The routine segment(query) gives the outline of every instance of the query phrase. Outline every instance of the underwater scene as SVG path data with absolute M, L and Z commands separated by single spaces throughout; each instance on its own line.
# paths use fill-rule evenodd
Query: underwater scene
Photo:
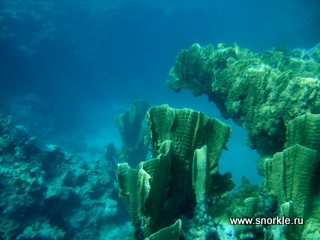
M 216 0 L 67 0 L 0 0 L 0 240 L 248 240 L 320 240 L 320 0 L 274 0 Z

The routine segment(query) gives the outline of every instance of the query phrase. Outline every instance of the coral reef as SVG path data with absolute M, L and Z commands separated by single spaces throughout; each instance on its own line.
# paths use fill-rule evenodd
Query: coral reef
M 225 118 L 231 118 L 239 125 L 245 128 L 248 133 L 247 143 L 251 147 L 256 149 L 260 155 L 258 162 L 258 171 L 265 179 L 263 186 L 254 188 L 246 183 L 235 194 L 225 196 L 208 207 L 206 220 L 211 223 L 212 229 L 195 227 L 197 217 L 202 214 L 199 208 L 193 219 L 187 221 L 183 230 L 187 239 L 207 239 L 203 232 L 211 233 L 216 239 L 259 239 L 278 240 L 319 239 L 319 180 L 319 158 L 320 100 L 319 96 L 320 84 L 319 44 L 311 50 L 296 49 L 292 50 L 282 47 L 256 54 L 247 49 L 243 49 L 236 45 L 219 44 L 217 51 L 210 45 L 204 48 L 195 43 L 189 50 L 183 50 L 177 58 L 176 65 L 170 72 L 171 80 L 166 81 L 167 87 L 179 92 L 181 88 L 189 88 L 196 97 L 202 94 L 208 95 L 210 101 L 214 101 Z M 261 217 L 273 219 L 278 218 L 290 219 L 292 223 L 275 224 L 231 225 L 228 221 L 229 217 L 246 218 L 255 219 Z M 224 231 L 228 236 L 220 234 Z
M 147 155 L 147 148 L 144 144 L 144 137 L 147 133 L 147 128 L 144 126 L 142 126 L 142 122 L 148 109 L 148 102 L 141 100 L 136 100 L 131 103 L 130 109 L 126 113 L 120 114 L 116 116 L 116 123 L 119 129 L 121 136 L 122 142 L 122 146 L 121 150 L 116 150 L 112 143 L 108 144 L 106 148 L 106 153 L 107 161 L 112 165 L 114 165 L 114 161 L 113 158 L 117 158 L 117 162 L 127 162 L 133 165 L 137 165 L 141 161 L 145 160 Z
M 311 51 L 311 56 L 313 60 L 319 63 L 320 63 L 320 44 L 316 45 Z
M 313 174 L 317 166 L 318 162 L 316 158 L 316 151 L 296 144 L 280 153 L 276 153 L 272 159 L 267 161 L 265 166 L 266 168 L 266 192 L 270 195 L 277 197 L 279 204 L 281 204 L 281 209 L 287 208 L 288 209 L 281 214 L 285 217 L 293 219 L 296 218 L 301 218 L 305 219 L 307 217 L 308 209 L 308 205 L 313 194 L 312 194 L 311 190 Z M 288 233 L 289 239 L 300 239 L 301 232 L 304 226 L 300 225 L 289 225 L 290 230 Z
M 50 145 L 43 151 L 36 147 L 36 139 L 24 127 L 14 124 L 11 117 L 0 115 L 0 186 L 1 190 L 0 205 L 0 239 L 8 239 L 104 239 L 104 229 L 109 229 L 110 225 L 114 227 L 119 215 L 117 202 L 115 178 L 112 172 L 114 171 L 98 161 L 88 164 L 82 159 L 63 152 L 58 145 Z M 123 236 L 127 235 L 124 230 Z
M 193 177 L 193 182 L 200 187 L 195 189 L 197 203 L 192 218 L 182 217 L 183 226 L 182 233 L 185 239 L 258 239 L 282 240 L 319 239 L 318 225 L 319 219 L 319 199 L 318 181 L 319 171 L 318 164 L 319 160 L 318 149 L 318 139 L 320 127 L 320 115 L 306 114 L 292 120 L 288 123 L 286 149 L 282 152 L 278 152 L 271 158 L 264 158 L 263 164 L 266 179 L 262 187 L 251 185 L 245 177 L 241 186 L 235 193 L 226 195 L 211 204 L 207 204 L 204 200 L 206 196 L 205 180 L 199 185 L 194 180 L 198 177 Z M 288 218 L 293 222 L 298 219 L 297 224 L 231 224 L 230 218 L 247 219 L 269 218 L 271 220 L 277 218 Z M 206 150 L 204 147 L 195 151 L 193 163 L 201 173 L 206 172 L 201 160 Z
M 229 193 L 234 187 L 230 173 L 220 175 L 218 165 L 218 160 L 230 137 L 231 127 L 202 113 L 188 109 L 173 109 L 166 105 L 153 107 L 147 112 L 148 104 L 140 99 L 132 103 L 130 110 L 117 116 L 116 120 L 122 139 L 123 145 L 121 150 L 115 149 L 112 143 L 108 145 L 106 154 L 107 164 L 102 164 L 97 160 L 89 164 L 82 159 L 65 152 L 57 145 L 48 145 L 43 151 L 36 146 L 36 138 L 23 126 L 14 124 L 11 117 L 0 115 L 0 185 L 1 192 L 0 205 L 0 239 L 111 239 L 116 238 L 143 239 L 194 240 L 221 239 L 225 240 L 252 239 L 276 240 L 320 239 L 319 227 L 320 217 L 320 178 L 319 154 L 320 118 L 319 80 L 320 74 L 319 45 L 310 50 L 297 49 L 291 50 L 281 47 L 257 54 L 236 45 L 219 44 L 217 51 L 210 45 L 204 49 L 195 43 L 189 50 L 184 50 L 178 55 L 176 66 L 169 71 L 172 78 L 166 85 L 178 92 L 181 88 L 190 88 L 195 96 L 205 94 L 216 103 L 225 118 L 231 118 L 248 131 L 248 145 L 259 151 L 258 172 L 266 178 L 262 186 L 251 185 L 247 179 L 243 178 L 242 184 L 236 191 Z M 292 220 L 299 219 L 305 224 L 273 224 L 258 222 L 254 224 L 233 224 L 230 219 L 242 219 L 283 218 Z M 127 220 L 116 192 L 117 188 L 131 216 L 131 227 L 128 221 L 123 225 L 123 219 Z M 148 144 L 153 158 L 146 162 L 147 148 Z M 149 128 L 141 126 L 144 115 Z M 118 163 L 117 186 L 115 175 L 117 162 Z M 129 165 L 138 165 L 135 169 Z
M 145 139 L 152 147 L 153 159 L 140 163 L 137 169 L 131 169 L 127 163 L 119 164 L 118 182 L 120 195 L 124 200 L 132 217 L 132 224 L 135 228 L 130 237 L 136 239 L 151 238 L 155 232 L 161 232 L 167 227 L 171 225 L 181 216 L 193 216 L 196 205 L 205 213 L 209 202 L 222 196 L 234 187 L 230 174 L 220 175 L 218 171 L 218 159 L 228 140 L 231 128 L 218 120 L 210 118 L 202 113 L 187 109 L 172 109 L 167 105 L 151 108 L 147 113 L 146 117 L 149 128 L 149 134 Z
M 229 240 L 248 239 L 264 239 L 264 234 L 268 227 L 261 224 L 254 224 L 250 225 L 246 224 L 231 224 L 229 218 L 247 218 L 270 217 L 276 217 L 278 212 L 277 209 L 277 203 L 275 199 L 265 194 L 259 186 L 255 185 L 251 185 L 247 179 L 243 177 L 241 186 L 234 193 L 225 195 L 220 199 L 208 205 L 207 210 L 201 209 L 199 204 L 196 208 L 193 217 L 188 219 L 185 217 L 182 218 L 182 232 L 185 239 L 189 240 L 198 239 L 196 240 L 215 239 Z
M 320 115 L 308 113 L 296 118 L 288 123 L 286 149 L 280 153 L 276 153 L 272 159 L 269 159 L 265 162 L 266 174 L 265 188 L 267 193 L 276 197 L 281 206 L 282 214 L 291 218 L 302 218 L 309 223 L 304 226 L 302 225 L 288 225 L 289 230 L 287 234 L 290 239 L 300 239 L 303 233 L 303 239 L 309 239 L 316 236 L 320 237 L 310 229 L 314 228 L 313 223 L 319 221 L 318 209 L 317 204 L 314 203 L 319 196 L 318 183 L 319 169 L 318 165 L 319 161 L 319 153 Z
M 178 158 L 180 162 L 175 170 L 174 180 L 177 185 L 176 191 L 180 192 L 178 199 L 176 199 L 176 203 L 181 201 L 187 200 L 187 196 L 194 195 L 189 193 L 192 189 L 192 174 L 190 174 L 193 170 L 193 158 L 195 150 L 201 148 L 206 145 L 207 170 L 209 181 L 208 188 L 210 193 L 208 197 L 211 199 L 217 198 L 224 194 L 229 188 L 233 189 L 233 184 L 225 182 L 224 187 L 220 183 L 224 181 L 220 177 L 227 179 L 230 178 L 228 175 L 222 176 L 218 173 L 218 160 L 229 138 L 231 131 L 231 127 L 216 119 L 210 118 L 204 114 L 190 109 L 172 109 L 167 105 L 151 108 L 147 113 L 146 118 L 149 128 L 149 135 L 146 140 L 152 147 L 153 157 L 157 154 L 162 142 L 166 140 L 172 140 L 174 144 L 174 155 Z M 192 202 L 195 200 L 192 198 L 187 202 Z
M 256 54 L 249 50 L 241 48 L 235 44 L 231 46 L 220 43 L 215 51 L 212 45 L 203 48 L 195 44 L 188 50 L 183 50 L 177 57 L 175 67 L 171 69 L 170 74 L 171 79 L 166 82 L 167 86 L 177 92 L 182 88 L 189 88 L 196 97 L 202 94 L 208 95 L 210 101 L 214 101 L 220 110 L 223 117 L 232 119 L 239 125 L 245 128 L 248 133 L 248 145 L 257 150 L 262 155 L 271 155 L 282 150 L 286 139 L 285 130 L 289 121 L 307 112 L 320 113 L 319 83 L 320 71 L 320 63 L 316 62 L 319 47 L 315 47 L 311 53 L 311 57 L 305 60 L 301 50 L 285 51 L 272 50 Z
M 161 147 L 158 157 L 139 164 L 138 169 L 131 169 L 127 163 L 119 164 L 118 182 L 119 188 L 119 194 L 123 199 L 128 207 L 130 213 L 132 217 L 132 224 L 135 228 L 134 236 L 136 237 L 140 235 L 143 237 L 149 236 L 154 233 L 167 226 L 165 225 L 172 220 L 171 209 L 165 209 L 164 207 L 166 200 L 166 193 L 169 183 L 172 152 L 172 141 L 165 141 Z M 153 182 L 149 182 L 150 178 Z
M 181 225 L 182 224 L 180 219 L 176 221 L 172 226 L 164 228 L 157 232 L 149 236 L 146 240 L 154 240 L 163 239 L 172 240 L 176 240 L 180 239 L 180 235 Z

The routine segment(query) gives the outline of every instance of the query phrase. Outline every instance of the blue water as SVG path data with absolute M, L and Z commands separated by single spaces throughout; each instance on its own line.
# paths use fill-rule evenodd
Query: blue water
M 121 143 L 114 117 L 128 109 L 131 101 L 138 99 L 145 99 L 153 106 L 168 103 L 171 107 L 178 108 L 186 107 L 201 111 L 212 117 L 218 118 L 233 126 L 233 134 L 228 145 L 229 151 L 223 153 L 220 163 L 221 172 L 232 171 L 235 181 L 239 183 L 242 175 L 246 176 L 254 183 L 260 183 L 261 179 L 256 172 L 255 163 L 258 157 L 257 153 L 245 145 L 245 132 L 230 121 L 223 120 L 214 104 L 207 101 L 205 97 L 194 98 L 190 92 L 185 90 L 178 94 L 171 91 L 165 85 L 169 70 L 174 66 L 176 55 L 183 49 L 189 48 L 194 42 L 202 45 L 237 42 L 241 47 L 249 48 L 256 52 L 267 50 L 280 45 L 285 45 L 291 48 L 311 48 L 320 42 L 320 2 L 316 0 L 299 1 L 295 0 L 273 0 L 269 1 L 253 0 L 231 0 L 223 1 L 201 0 L 153 1 L 149 0 L 85 1 L 73 0 L 61 1 L 1 0 L 0 5 L 0 112 L 12 115 L 18 124 L 25 126 L 36 136 L 40 147 L 48 143 L 59 144 L 63 149 L 86 157 L 89 161 L 98 158 L 103 159 L 104 146 L 112 140 L 119 149 Z

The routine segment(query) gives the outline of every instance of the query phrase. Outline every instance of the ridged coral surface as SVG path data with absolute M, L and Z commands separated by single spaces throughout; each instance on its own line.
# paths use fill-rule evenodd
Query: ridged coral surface
M 127 163 L 123 163 L 118 165 L 119 171 L 117 176 L 118 178 L 119 192 L 119 196 L 121 196 L 125 202 L 132 217 L 132 225 L 134 226 L 138 224 L 145 224 L 145 220 L 142 212 L 145 205 L 146 197 L 147 199 L 150 189 L 150 185 L 149 183 L 150 175 L 142 169 L 132 169 Z
M 289 147 L 294 145 L 295 144 L 299 144 L 306 147 L 319 151 L 320 149 L 320 114 L 312 114 L 308 113 L 296 118 L 288 123 L 287 132 L 287 141 L 285 145 L 285 147 Z
M 202 146 L 207 145 L 207 156 L 209 160 L 209 170 L 210 174 L 216 174 L 218 171 L 218 159 L 228 140 L 231 132 L 231 127 L 216 119 L 210 118 L 204 114 L 190 109 L 172 109 L 167 105 L 163 105 L 158 107 L 154 107 L 149 110 L 146 117 L 150 131 L 151 143 L 157 150 L 161 143 L 166 140 L 172 140 L 174 144 L 175 152 L 184 163 L 186 169 L 190 171 L 194 151 Z
M 119 195 L 123 198 L 132 217 L 132 224 L 135 228 L 135 236 L 140 229 L 143 229 L 143 236 L 147 237 L 165 227 L 168 227 L 169 223 L 173 220 L 172 209 L 164 207 L 167 200 L 167 190 L 169 186 L 171 160 L 172 154 L 172 141 L 165 141 L 161 146 L 159 156 L 146 162 L 142 162 L 139 164 L 137 169 L 131 169 L 127 163 L 119 164 L 119 171 L 117 176 L 119 187 Z
M 121 137 L 122 141 L 122 146 L 121 150 L 116 150 L 113 146 L 113 144 L 109 144 L 107 148 L 107 159 L 109 162 L 113 162 L 113 157 L 117 158 L 119 162 L 128 162 L 132 165 L 137 165 L 140 161 L 145 159 L 147 155 L 147 150 L 144 144 L 144 134 L 145 136 L 147 131 L 146 127 L 142 126 L 142 122 L 147 111 L 148 107 L 148 102 L 141 100 L 137 100 L 132 102 L 129 110 L 124 113 L 117 115 L 115 120 L 120 132 Z
M 292 202 L 292 209 L 286 217 L 302 218 L 306 219 L 313 194 L 312 189 L 313 184 L 312 182 L 313 174 L 318 163 L 316 156 L 317 152 L 313 150 L 297 144 L 279 153 L 275 154 L 274 159 L 266 161 L 266 185 L 267 193 L 273 196 L 277 197 L 279 204 L 283 204 L 287 202 Z M 302 226 L 299 225 L 295 226 L 290 226 L 291 230 L 288 234 L 293 239 L 300 239 L 302 228 Z
M 231 174 L 220 175 L 218 171 L 218 159 L 228 140 L 231 131 L 230 127 L 216 119 L 209 118 L 205 114 L 189 109 L 173 109 L 166 105 L 151 108 L 147 113 L 146 119 L 149 127 L 149 134 L 145 139 L 152 147 L 153 159 L 140 163 L 136 169 L 131 169 L 127 163 L 119 164 L 118 180 L 120 193 L 126 204 L 132 217 L 132 223 L 135 229 L 132 235 L 137 239 L 149 237 L 151 239 L 162 239 L 165 235 L 170 239 L 177 239 L 179 234 L 171 234 L 181 228 L 181 221 L 174 223 L 181 216 L 193 215 L 196 203 L 205 206 L 209 201 L 220 197 L 234 186 L 230 178 Z M 168 231 L 169 225 L 172 230 Z
M 311 181 L 318 162 L 316 158 L 316 151 L 297 144 L 277 154 L 276 153 L 273 159 L 266 162 L 266 186 L 270 195 L 276 195 L 280 204 L 291 201 L 293 202 L 293 208 L 295 217 L 306 217 L 307 206 L 311 192 Z
M 177 57 L 176 66 L 170 70 L 171 79 L 166 82 L 167 86 L 177 92 L 182 88 L 188 88 L 197 96 L 203 94 L 208 95 L 210 101 L 214 101 L 224 117 L 231 118 L 239 125 L 245 128 L 248 133 L 248 144 L 262 155 L 270 155 L 283 150 L 286 126 L 290 120 L 307 112 L 320 113 L 319 83 L 320 71 L 320 64 L 313 58 L 303 59 L 298 50 L 287 51 L 275 49 L 256 54 L 247 49 L 243 49 L 236 45 L 229 46 L 221 43 L 215 51 L 211 45 L 204 48 L 195 43 L 189 50 L 183 50 Z
M 216 119 L 210 118 L 204 114 L 190 109 L 173 109 L 166 105 L 162 105 L 150 109 L 147 113 L 146 118 L 149 128 L 149 142 L 152 146 L 153 154 L 156 154 L 161 143 L 166 140 L 173 140 L 174 152 L 176 160 L 173 165 L 174 173 L 172 176 L 173 182 L 173 191 L 177 194 L 173 194 L 171 205 L 180 205 L 184 202 L 192 205 L 196 201 L 192 187 L 192 169 L 194 150 L 202 148 L 205 144 L 207 147 L 206 158 L 208 159 L 207 166 L 209 186 L 208 187 L 209 198 L 213 199 L 220 196 L 233 187 L 230 180 L 227 180 L 228 176 L 223 176 L 219 175 L 218 168 L 218 160 L 230 136 L 231 127 Z M 226 179 L 224 183 L 213 178 L 220 176 L 222 179 Z
M 209 180 L 208 161 L 207 156 L 206 158 L 207 152 L 207 146 L 205 145 L 200 149 L 196 149 L 194 153 L 193 163 L 192 170 L 192 180 L 193 188 L 195 189 L 196 199 L 198 204 L 205 203 L 208 201 L 208 190 L 210 182 Z
M 170 240 L 179 240 L 180 238 L 180 232 L 182 223 L 180 219 L 173 224 L 173 225 L 169 227 L 167 227 L 151 235 L 150 237 L 146 238 L 146 240 L 163 240 L 161 239 Z

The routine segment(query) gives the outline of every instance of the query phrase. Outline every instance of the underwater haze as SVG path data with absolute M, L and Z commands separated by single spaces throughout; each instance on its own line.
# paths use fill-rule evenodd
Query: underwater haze
M 149 102 L 151 106 L 166 104 L 176 108 L 186 107 L 201 111 L 212 117 L 221 118 L 213 103 L 208 103 L 206 99 L 192 97 L 188 92 L 183 96 L 174 93 L 166 88 L 165 81 L 179 51 L 188 48 L 195 43 L 205 46 L 209 44 L 234 43 L 257 52 L 281 45 L 309 49 L 319 43 L 320 33 L 319 1 L 231 1 L 126 1 L 122 0 L 112 1 L 74 1 L 2 1 L 0 21 L 1 101 L 2 111 L 13 116 L 16 122 L 26 127 L 37 136 L 39 144 L 55 143 L 74 153 L 103 153 L 102 149 L 106 143 L 113 141 L 119 146 L 120 140 L 114 120 L 116 115 L 125 111 L 133 100 L 143 99 Z M 246 156 L 241 162 L 230 154 L 225 161 L 233 161 L 238 170 L 254 164 L 256 156 L 244 145 L 244 131 L 234 129 L 232 137 L 238 139 L 236 148 Z M 239 141 L 243 143 L 240 148 Z
M 130 103 L 138 99 L 146 100 L 150 107 L 166 104 L 175 109 L 188 108 L 205 113 L 209 117 L 216 118 L 232 127 L 231 137 L 219 160 L 219 170 L 221 174 L 231 172 L 233 181 L 239 186 L 243 175 L 253 184 L 261 184 L 263 179 L 257 172 L 256 163 L 259 156 L 257 152 L 246 145 L 247 132 L 230 119 L 224 119 L 215 104 L 208 101 L 207 96 L 193 97 L 189 90 L 183 90 L 179 93 L 175 93 L 166 86 L 170 69 L 175 66 L 176 57 L 182 49 L 187 49 L 196 43 L 203 47 L 212 44 L 216 50 L 219 43 L 231 44 L 236 43 L 242 48 L 248 48 L 257 53 L 277 47 L 290 49 L 297 48 L 307 51 L 320 43 L 320 1 L 316 0 L 299 1 L 295 0 L 228 0 L 224 1 L 202 0 L 164 0 L 160 1 L 144 0 L 42 0 L 1 0 L 0 5 L 0 114 L 11 116 L 15 124 L 37 138 L 37 146 L 41 149 L 49 148 L 48 152 L 55 152 L 51 148 L 55 146 L 73 155 L 82 157 L 86 163 L 105 162 L 105 148 L 111 141 L 118 150 L 122 144 L 120 133 L 115 121 L 116 116 L 125 112 L 130 108 Z M 49 235 L 40 235 L 36 238 L 21 227 L 20 235 L 4 233 L 0 226 L 1 239 L 54 239 Z M 52 226 L 56 239 L 73 239 L 77 234 L 66 236 Z M 126 223 L 130 219 L 123 210 L 119 225 Z M 116 233 L 104 239 L 117 239 Z M 115 199 L 118 193 L 114 193 L 111 198 Z M 4 211 L 4 207 L 0 203 L 0 209 Z M 50 225 L 54 226 L 54 221 L 50 221 Z M 115 172 L 111 174 L 115 179 Z

